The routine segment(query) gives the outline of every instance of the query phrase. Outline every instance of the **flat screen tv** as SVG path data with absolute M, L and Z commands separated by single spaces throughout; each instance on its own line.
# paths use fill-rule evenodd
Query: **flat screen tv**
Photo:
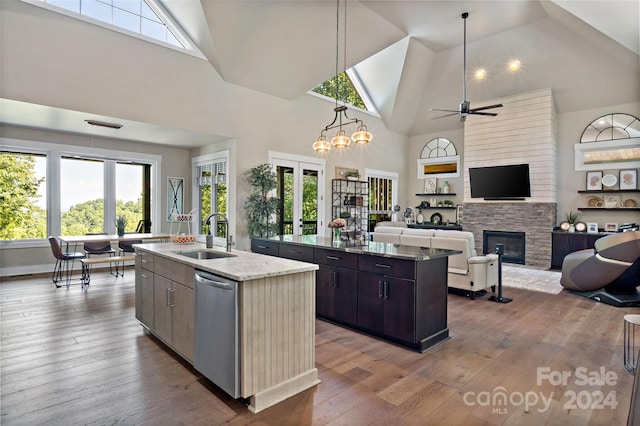
M 516 165 L 511 165 L 487 167 L 469 168 L 470 188 L 472 198 L 482 198 L 490 200 L 498 200 L 503 199 L 520 200 L 531 196 L 530 191 L 530 187 L 529 164 L 518 164 Z

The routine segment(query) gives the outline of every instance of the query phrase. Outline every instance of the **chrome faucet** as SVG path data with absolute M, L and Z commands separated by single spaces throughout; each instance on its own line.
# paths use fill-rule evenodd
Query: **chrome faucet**
M 215 216 L 217 217 L 221 217 L 225 224 L 226 242 L 226 251 L 229 252 L 231 251 L 231 236 L 229 230 L 229 223 L 227 218 L 224 214 L 220 213 L 211 213 L 205 220 L 205 225 L 210 225 L 211 218 Z

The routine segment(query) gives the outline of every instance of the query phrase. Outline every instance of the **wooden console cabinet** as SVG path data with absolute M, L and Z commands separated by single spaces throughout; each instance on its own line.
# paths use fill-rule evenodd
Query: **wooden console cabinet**
M 566 255 L 573 252 L 585 249 L 594 248 L 594 244 L 596 240 L 604 236 L 609 235 L 604 233 L 592 234 L 581 232 L 572 233 L 560 231 L 552 231 L 552 247 L 551 264 L 550 268 L 560 270 L 562 267 L 562 263 Z

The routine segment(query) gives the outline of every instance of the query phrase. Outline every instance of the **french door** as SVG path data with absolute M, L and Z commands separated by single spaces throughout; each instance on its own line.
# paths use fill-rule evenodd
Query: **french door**
M 278 153 L 270 153 L 270 163 L 277 175 L 277 196 L 280 200 L 280 213 L 278 217 L 279 234 L 305 235 L 324 234 L 323 223 L 324 201 L 324 160 Z

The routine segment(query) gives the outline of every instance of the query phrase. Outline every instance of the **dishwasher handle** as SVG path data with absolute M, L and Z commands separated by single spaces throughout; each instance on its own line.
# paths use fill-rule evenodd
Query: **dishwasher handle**
M 207 278 L 199 274 L 195 274 L 195 279 L 196 283 L 210 286 L 227 290 L 233 290 L 234 288 L 233 284 L 225 282 Z

